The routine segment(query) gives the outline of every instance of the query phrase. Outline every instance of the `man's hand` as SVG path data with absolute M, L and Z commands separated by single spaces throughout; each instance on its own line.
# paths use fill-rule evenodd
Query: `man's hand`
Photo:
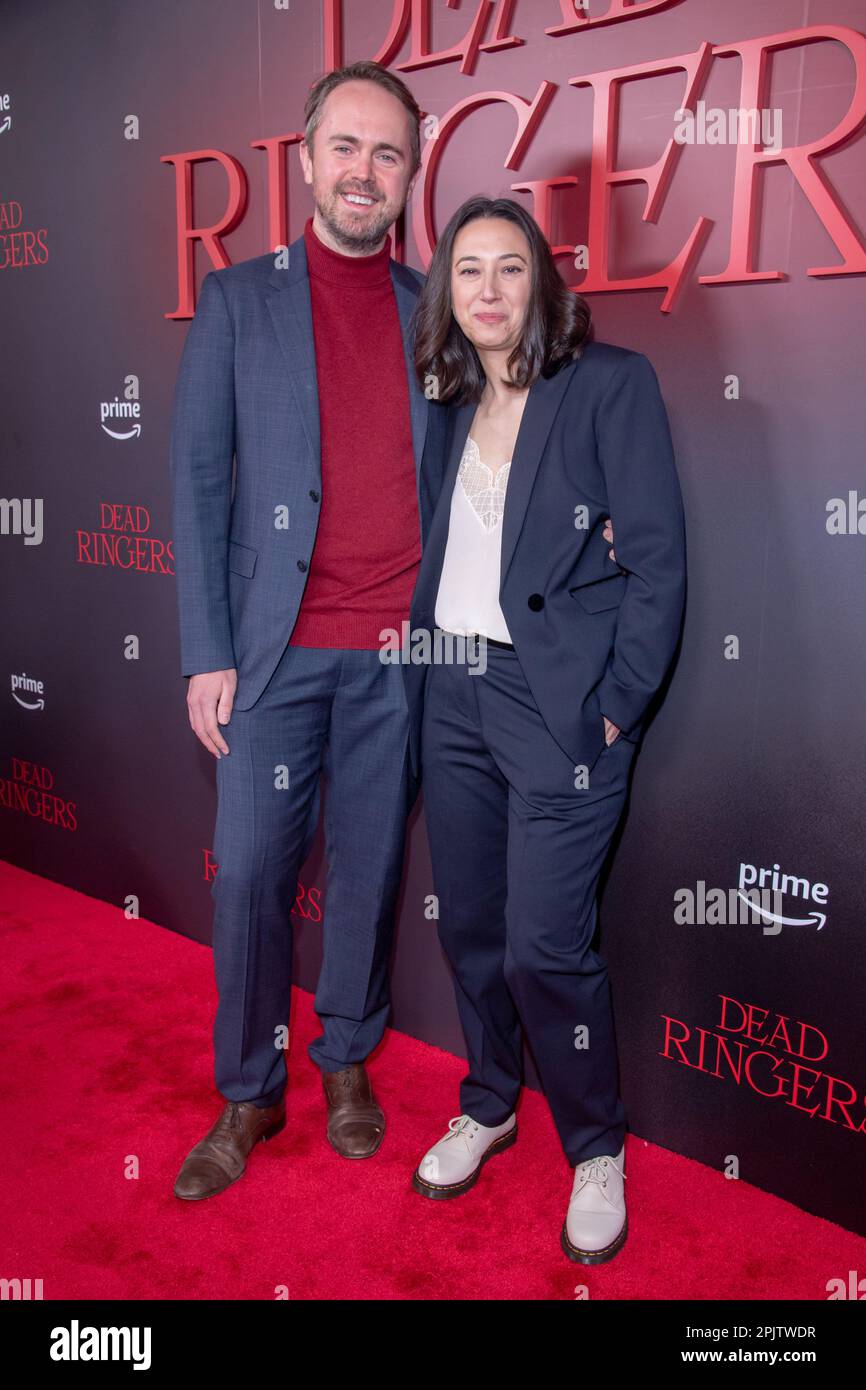
M 219 729 L 219 724 L 227 724 L 230 719 L 237 683 L 237 671 L 233 668 L 219 671 L 196 674 L 190 677 L 187 695 L 188 710 L 191 727 L 206 749 L 219 759 L 222 754 L 228 755 L 230 751 Z
M 613 528 L 611 519 L 607 518 L 602 534 L 605 541 L 610 542 L 612 546 L 613 540 Z M 611 560 L 616 561 L 615 550 L 611 548 L 609 552 L 609 556 Z

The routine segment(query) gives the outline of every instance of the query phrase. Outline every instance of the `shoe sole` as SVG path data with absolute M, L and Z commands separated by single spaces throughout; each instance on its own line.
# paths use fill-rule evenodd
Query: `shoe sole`
M 628 1220 L 627 1215 L 622 1229 L 614 1241 L 607 1246 L 597 1251 L 584 1250 L 574 1246 L 570 1241 L 567 1234 L 567 1222 L 563 1224 L 561 1239 L 562 1248 L 566 1255 L 573 1261 L 588 1265 L 600 1264 L 609 1260 L 620 1250 L 626 1241 L 628 1230 Z
M 504 1151 L 517 1141 L 517 1123 L 510 1131 L 493 1142 L 482 1157 L 477 1168 L 468 1177 L 458 1184 L 444 1185 L 431 1184 L 420 1175 L 420 1165 L 413 1175 L 412 1186 L 416 1192 L 434 1200 L 448 1200 L 462 1195 L 473 1187 L 477 1181 L 484 1165 L 490 1158 Z
M 244 1176 L 246 1172 L 246 1164 L 239 1174 L 223 1186 L 213 1191 L 194 1195 L 181 1194 L 174 1190 L 174 1194 L 180 1201 L 195 1201 L 206 1200 L 218 1195 L 225 1191 Z M 262 1134 L 255 1142 L 257 1144 L 275 1137 L 285 1128 L 287 1118 L 283 1117 Z

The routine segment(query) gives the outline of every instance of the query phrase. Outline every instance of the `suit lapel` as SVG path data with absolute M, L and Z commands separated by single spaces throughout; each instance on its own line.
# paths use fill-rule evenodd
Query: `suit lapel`
M 417 380 L 413 357 L 414 340 L 410 328 L 410 319 L 418 298 L 418 287 L 399 263 L 392 260 L 390 266 L 392 282 L 401 326 L 409 393 L 410 415 L 418 500 L 421 507 L 421 465 L 424 451 L 429 411 L 429 403 Z
M 447 455 L 437 504 L 423 551 L 421 564 L 412 606 L 412 622 L 432 628 L 437 588 L 442 569 L 449 527 L 451 501 L 460 461 L 476 407 L 473 402 L 451 408 L 446 447 Z
M 541 459 L 558 409 L 577 364 L 573 362 L 563 367 L 553 377 L 536 379 L 528 393 L 512 457 L 504 508 L 500 566 L 500 593 L 516 549 Z M 446 465 L 441 489 L 428 540 L 424 550 L 413 612 L 418 623 L 433 626 L 436 595 L 447 543 L 452 496 L 462 455 L 477 407 L 475 402 L 453 407 Z
M 505 498 L 500 565 L 500 588 L 505 581 L 523 525 L 532 489 L 555 416 L 577 364 L 572 362 L 558 371 L 553 377 L 538 377 L 528 393 L 512 457 Z
M 273 269 L 268 281 L 276 290 L 268 296 L 268 306 L 283 355 L 290 385 L 321 486 L 321 447 L 318 392 L 310 290 L 304 239 L 303 235 L 289 246 L 289 265 L 284 269 Z
M 320 415 L 310 288 L 304 235 L 289 246 L 289 263 L 287 269 L 274 269 L 268 279 L 275 291 L 268 296 L 268 306 L 283 355 L 293 396 L 321 484 L 321 448 Z M 410 332 L 410 317 L 417 301 L 417 286 L 401 265 L 392 260 L 390 270 L 402 335 L 408 386 L 416 486 L 420 506 L 420 475 L 428 418 L 428 402 L 417 381 L 413 363 L 413 343 Z

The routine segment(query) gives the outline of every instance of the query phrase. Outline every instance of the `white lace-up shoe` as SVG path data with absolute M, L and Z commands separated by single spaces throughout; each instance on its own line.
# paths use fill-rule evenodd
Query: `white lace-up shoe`
M 448 1133 L 427 1152 L 413 1175 L 412 1184 L 417 1192 L 434 1199 L 449 1199 L 463 1194 L 475 1184 L 482 1168 L 489 1158 L 511 1146 L 517 1139 L 517 1124 L 514 1114 L 500 1126 L 485 1127 L 465 1114 L 450 1120 Z
M 624 1195 L 624 1145 L 618 1155 L 595 1157 L 576 1164 L 572 1194 L 562 1232 L 561 1241 L 563 1250 L 573 1261 L 589 1264 L 602 1263 L 612 1258 L 625 1242 L 627 1234 L 627 1217 Z

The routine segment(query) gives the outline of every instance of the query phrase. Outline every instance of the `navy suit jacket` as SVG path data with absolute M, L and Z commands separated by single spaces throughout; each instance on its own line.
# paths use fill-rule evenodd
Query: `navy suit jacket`
M 238 677 L 234 706 L 246 710 L 256 703 L 281 659 L 297 618 L 314 548 L 322 495 L 319 405 L 307 257 L 303 234 L 289 246 L 288 268 L 276 270 L 272 252 L 207 274 L 184 346 L 175 389 L 170 452 L 175 567 L 179 610 L 182 675 L 236 668 Z M 422 544 L 429 527 L 439 489 L 448 412 L 421 391 L 414 372 L 410 320 L 425 277 L 392 259 L 390 269 L 403 336 Z M 358 391 L 364 390 L 364 351 L 373 351 L 376 344 L 361 344 L 356 369 Z
M 576 766 L 591 767 L 605 747 L 603 715 L 620 727 L 624 737 L 638 741 L 651 699 L 661 684 L 678 642 L 685 599 L 685 546 L 683 506 L 666 412 L 653 366 L 644 354 L 601 342 L 588 342 L 580 355 L 549 378 L 539 377 L 528 392 L 511 463 L 502 526 L 500 605 L 530 690 L 548 729 Z M 471 404 L 450 408 L 446 464 L 438 503 L 424 551 L 411 611 L 411 629 L 434 629 L 436 596 L 444 558 L 454 480 L 476 407 Z M 426 668 L 408 667 L 414 741 L 419 739 Z M 602 531 L 606 516 L 613 520 L 616 563 L 610 559 Z

